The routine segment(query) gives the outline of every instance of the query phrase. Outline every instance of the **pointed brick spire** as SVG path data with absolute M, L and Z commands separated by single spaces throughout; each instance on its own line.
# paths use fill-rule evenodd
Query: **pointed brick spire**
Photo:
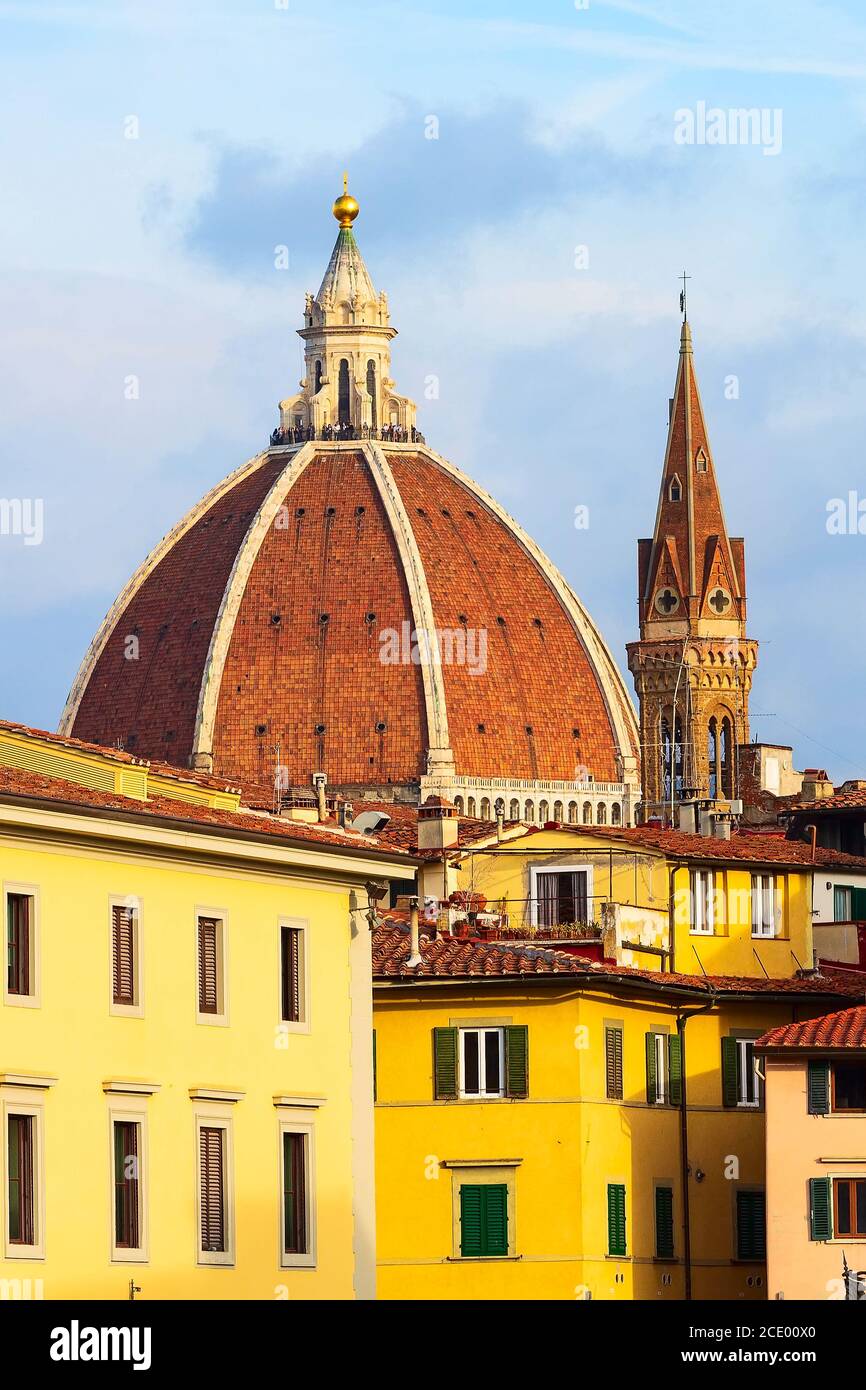
M 671 408 L 668 434 L 654 536 L 639 543 L 640 625 L 660 626 L 672 635 L 689 631 L 720 632 L 720 624 L 735 631 L 745 622 L 745 591 L 742 541 L 729 539 L 695 372 L 690 324 L 683 321 L 678 368 Z

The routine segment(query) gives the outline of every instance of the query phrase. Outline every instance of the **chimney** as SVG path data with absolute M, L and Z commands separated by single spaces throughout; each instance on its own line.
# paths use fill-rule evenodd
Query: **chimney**
M 730 840 L 731 836 L 731 816 L 727 813 L 718 813 L 713 818 L 714 823 L 713 832 L 715 837 L 722 840 Z
M 317 772 L 312 774 L 312 781 L 316 793 L 319 822 L 324 822 L 328 819 L 326 797 L 326 791 L 327 777 L 325 773 L 321 772 Z
M 681 831 L 693 834 L 698 832 L 698 807 L 696 801 L 681 801 L 677 808 L 677 828 Z
M 350 802 L 342 801 L 339 808 L 339 823 L 344 828 L 350 828 L 354 817 L 354 811 L 353 806 Z
M 418 809 L 418 850 L 441 850 L 457 845 L 458 839 L 459 820 L 456 808 L 451 802 L 440 796 L 430 795 Z
M 419 909 L 417 896 L 410 899 L 410 954 L 406 964 L 410 967 L 415 967 L 422 962 L 420 947 Z
M 701 806 L 699 816 L 699 832 L 701 836 L 708 837 L 713 836 L 713 815 L 709 809 Z

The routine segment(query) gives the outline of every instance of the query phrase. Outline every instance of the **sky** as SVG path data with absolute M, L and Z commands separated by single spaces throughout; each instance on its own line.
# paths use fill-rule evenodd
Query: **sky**
M 580 595 L 625 672 L 625 643 L 637 637 L 636 539 L 652 532 L 679 341 L 678 277 L 686 269 L 696 365 L 730 532 L 746 539 L 750 635 L 761 643 L 751 702 L 753 738 L 794 746 L 795 766 L 825 766 L 833 778 L 866 777 L 866 647 L 860 590 L 866 553 L 866 283 L 862 229 L 866 212 L 866 8 L 814 0 L 516 0 L 378 4 L 296 0 L 100 0 L 0 3 L 0 419 L 0 716 L 54 729 L 82 655 L 117 592 L 155 543 L 217 481 L 260 450 L 276 420 L 276 401 L 298 389 L 304 291 L 317 289 L 335 237 L 330 207 L 345 167 L 362 210 L 354 230 L 376 287 L 387 289 L 396 338 L 391 365 L 398 388 L 416 399 L 427 442 L 483 484 L 542 545 Z M 700 115 L 744 109 L 764 113 L 757 141 L 712 142 Z M 842 499 L 855 525 L 827 527 L 834 499 Z M 574 527 L 576 507 L 589 508 L 588 528 Z M 439 379 L 438 400 L 424 396 L 428 377 Z

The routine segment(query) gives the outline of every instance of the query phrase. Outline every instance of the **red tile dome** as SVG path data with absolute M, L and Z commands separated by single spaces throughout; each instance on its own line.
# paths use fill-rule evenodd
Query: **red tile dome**
M 92 643 L 71 692 L 60 730 L 81 738 L 250 782 L 270 783 L 278 756 L 293 784 L 305 784 L 320 769 L 333 787 L 413 788 L 429 774 L 488 779 L 578 782 L 584 768 L 598 781 L 619 782 L 637 766 L 638 740 L 632 708 L 611 654 L 566 581 L 510 517 L 471 480 L 422 444 L 387 445 L 317 441 L 265 451 L 217 486 L 159 545 L 123 590 Z M 439 661 L 418 661 L 417 634 L 438 633 Z

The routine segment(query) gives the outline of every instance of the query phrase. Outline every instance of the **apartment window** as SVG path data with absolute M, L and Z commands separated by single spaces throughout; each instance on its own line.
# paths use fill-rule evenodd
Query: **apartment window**
M 723 1105 L 727 1108 L 757 1108 L 761 1101 L 760 1081 L 755 1066 L 754 1039 L 732 1037 L 721 1039 L 721 1058 Z
M 306 1023 L 305 941 L 306 935 L 303 927 L 284 924 L 280 925 L 280 966 L 281 1018 L 283 1022 L 297 1024 Z
M 140 912 L 139 905 L 128 898 L 111 902 L 112 999 L 113 1011 L 140 1013 L 142 1001 L 141 944 Z
M 8 1240 L 11 1245 L 32 1247 L 36 1242 L 35 1177 L 35 1117 L 31 1114 L 9 1112 L 7 1122 L 8 1199 Z
M 503 1028 L 460 1029 L 460 1097 L 499 1097 L 505 1094 L 504 1066 L 505 1060 L 505 1037 Z
M 837 885 L 833 887 L 834 903 L 834 922 L 849 922 L 853 920 L 852 913 L 852 894 L 851 887 Z
M 777 934 L 776 880 L 772 874 L 753 874 L 752 878 L 751 893 L 752 917 L 752 934 L 756 937 L 772 938 Z
M 866 1111 L 866 1064 L 859 1062 L 835 1062 L 832 1067 L 832 1107 L 834 1111 L 862 1113 Z
M 591 919 L 589 873 L 587 869 L 570 869 L 547 872 L 532 870 L 535 905 L 535 921 L 538 926 L 545 927 L 586 923 Z
M 15 891 L 6 891 L 6 939 L 7 953 L 6 990 L 8 996 L 26 998 L 34 994 L 34 958 L 35 898 L 33 894 Z
M 833 1182 L 833 1230 L 836 1238 L 866 1239 L 866 1178 L 835 1178 Z
M 203 909 L 196 915 L 197 951 L 197 1019 L 203 1023 L 226 1023 L 226 991 L 225 968 L 226 946 L 226 923 L 223 914 Z
M 113 1137 L 114 1185 L 114 1253 L 122 1259 L 132 1252 L 139 1252 L 143 1247 L 142 1230 L 142 1123 L 138 1120 L 112 1120 Z
M 528 1092 L 528 1028 L 522 1025 L 499 1027 L 437 1028 L 433 1030 L 434 1070 L 435 1099 L 492 1099 L 504 1097 L 525 1097 Z
M 605 1025 L 605 1069 L 606 1097 L 610 1099 L 621 1100 L 623 1096 L 623 1028 L 619 1025 Z
M 625 1184 L 607 1184 L 608 1249 L 608 1254 L 612 1256 L 625 1257 L 627 1253 L 626 1228 L 626 1193 Z
M 655 1185 L 655 1253 L 657 1259 L 674 1259 L 674 1230 L 673 1187 L 666 1185 Z
M 736 1259 L 753 1262 L 763 1262 L 766 1257 L 766 1226 L 765 1193 L 761 1190 L 737 1190 L 736 1195 Z
M 646 1083 L 647 1103 L 658 1105 L 677 1105 L 681 1103 L 682 1087 L 681 1044 L 678 1035 L 669 1035 L 665 1033 L 651 1031 L 646 1034 Z
M 284 1130 L 282 1134 L 283 1146 L 283 1255 L 306 1255 L 309 1251 L 307 1203 L 308 1163 L 307 1159 L 308 1137 L 307 1133 Z
M 465 1258 L 501 1257 L 509 1254 L 508 1217 L 508 1183 L 460 1184 L 460 1255 Z
M 198 1187 L 199 1263 L 233 1264 L 232 1217 L 230 1206 L 231 1181 L 230 1168 L 230 1124 L 211 1117 L 203 1117 L 198 1122 Z
M 690 889 L 691 911 L 690 931 L 695 934 L 713 935 L 714 929 L 714 874 L 710 871 L 694 870 L 690 876 Z

